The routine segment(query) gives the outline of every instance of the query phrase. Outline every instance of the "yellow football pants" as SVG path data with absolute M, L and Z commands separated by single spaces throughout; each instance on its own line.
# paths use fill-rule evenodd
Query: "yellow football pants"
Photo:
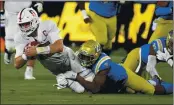
M 140 56 L 141 56 L 139 52 L 140 50 L 140 48 L 136 48 L 134 49 L 130 52 L 129 53 L 126 58 L 126 59 L 123 64 L 123 66 L 128 68 L 132 71 L 138 73 L 140 71 L 141 67 L 141 65 L 139 61 L 140 60 Z M 144 69 L 140 75 L 141 76 L 145 79 L 148 80 L 150 78 L 150 74 L 145 70 Z M 139 67 L 137 66 L 140 66 L 137 72 L 136 69 Z
M 129 53 L 126 58 L 126 59 L 123 64 L 123 66 L 128 68 L 134 72 L 135 72 L 135 71 L 137 68 L 139 63 L 139 59 L 140 57 L 139 52 L 140 48 L 136 48 L 134 49 L 130 52 Z
M 108 42 L 108 41 L 112 42 L 112 40 L 114 37 L 116 33 L 116 32 L 117 17 L 116 16 L 110 17 L 112 18 L 107 18 L 100 16 L 94 12 L 89 10 L 88 16 L 89 15 L 91 17 L 92 21 L 90 25 L 91 30 L 93 33 L 95 37 L 97 42 L 98 42 L 102 45 L 106 45 Z M 110 47 L 109 45 L 107 49 L 111 49 L 112 48 L 112 44 Z
M 147 94 L 153 95 L 155 91 L 155 87 L 146 80 L 143 78 L 139 76 L 133 72 L 129 68 L 125 67 L 124 67 L 126 71 L 128 76 L 128 80 L 126 81 L 125 86 L 137 92 L 141 92 Z
M 150 43 L 156 39 L 167 36 L 168 35 L 168 31 L 169 33 L 173 28 L 173 20 L 165 20 L 161 18 L 158 19 L 154 21 L 157 23 L 157 26 L 155 30 L 151 36 L 148 43 Z

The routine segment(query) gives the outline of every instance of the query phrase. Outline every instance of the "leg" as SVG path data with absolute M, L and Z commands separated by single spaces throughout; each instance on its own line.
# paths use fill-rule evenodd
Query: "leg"
M 12 61 L 12 55 L 15 51 L 14 40 L 12 39 L 5 39 L 5 48 L 4 61 L 5 64 L 10 64 Z
M 117 24 L 117 17 L 115 16 L 112 17 L 107 19 L 106 17 L 105 20 L 105 21 L 107 25 L 107 30 L 108 34 L 107 32 L 108 38 L 107 42 L 104 46 L 103 49 L 106 49 L 111 50 L 112 48 L 112 40 L 114 37 L 116 33 L 116 29 L 117 27 L 116 28 Z
M 26 80 L 32 80 L 36 78 L 33 76 L 33 70 L 35 62 L 35 60 L 28 60 L 27 63 L 26 72 L 25 70 L 24 76 Z
M 77 56 L 75 54 L 73 50 L 68 47 L 65 48 L 65 49 L 68 53 L 69 58 L 70 62 L 71 70 L 77 73 L 81 72 L 83 69 L 83 68 L 80 63 Z
M 136 48 L 134 49 L 128 54 L 126 59 L 123 64 L 123 66 L 128 68 L 134 72 L 135 72 L 138 66 L 139 62 L 139 52 L 140 48 Z
M 127 68 L 124 69 L 126 70 L 128 77 L 128 79 L 125 85 L 126 86 L 138 92 L 143 92 L 141 93 L 149 94 L 153 95 L 155 91 L 155 87 L 147 81 L 141 77 L 137 75 L 129 69 Z
M 6 48 L 4 58 L 4 63 L 7 64 L 11 63 L 12 59 L 11 56 L 13 52 L 14 54 L 15 48 L 14 37 L 14 33 L 15 35 L 18 31 L 18 27 L 16 22 L 17 20 L 16 21 L 17 16 L 15 15 L 11 15 L 6 12 L 5 13 L 5 50 Z
M 105 22 L 101 20 L 103 20 L 103 17 L 100 16 L 91 11 L 89 11 L 89 15 L 92 19 L 92 23 L 90 25 L 91 30 L 93 33 L 95 37 L 97 42 L 98 42 L 102 45 L 105 45 L 107 42 L 107 27 Z
M 152 41 L 161 37 L 164 37 L 168 35 L 168 32 L 172 30 L 173 28 L 173 22 L 172 24 L 173 19 L 172 21 L 167 20 L 165 21 L 169 23 L 165 23 L 164 24 L 165 20 L 159 20 L 159 22 L 158 24 L 157 22 L 157 26 L 155 30 L 151 36 L 151 38 L 150 38 L 148 43 L 151 43 Z M 160 23 L 161 21 L 164 23 Z

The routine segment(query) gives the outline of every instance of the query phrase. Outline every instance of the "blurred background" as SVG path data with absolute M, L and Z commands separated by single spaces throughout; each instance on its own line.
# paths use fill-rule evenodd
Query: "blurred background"
M 152 23 L 156 16 L 155 16 L 154 12 L 155 8 L 155 4 L 139 3 L 134 2 L 130 2 L 125 4 L 120 4 L 118 7 L 118 11 L 119 13 L 117 19 L 117 31 L 114 39 L 113 40 L 113 50 L 120 49 L 118 48 L 123 48 L 128 52 L 132 49 L 136 47 L 138 47 L 148 42 L 149 39 L 152 33 Z M 89 25 L 84 23 L 82 15 L 78 7 L 76 2 L 51 1 L 47 2 L 44 1 L 43 10 L 43 12 L 39 14 L 42 21 L 46 20 L 50 20 L 54 21 L 57 25 L 58 28 L 62 31 L 61 35 L 64 40 L 64 44 L 68 46 L 72 45 L 73 46 L 78 46 L 83 42 L 90 39 L 96 39 L 93 35 L 90 30 Z M 3 16 L 1 16 L 1 25 L 0 38 L 1 52 L 4 52 L 4 35 L 5 37 L 4 29 L 4 25 Z M 87 11 L 89 10 L 88 6 L 89 4 L 87 1 L 85 5 Z

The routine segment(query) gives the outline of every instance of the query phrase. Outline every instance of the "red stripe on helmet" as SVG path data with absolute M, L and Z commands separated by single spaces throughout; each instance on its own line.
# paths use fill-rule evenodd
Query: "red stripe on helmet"
M 19 19 L 21 22 L 22 16 L 21 18 L 22 14 L 22 13 L 25 8 L 21 10 L 23 11 L 20 12 Z

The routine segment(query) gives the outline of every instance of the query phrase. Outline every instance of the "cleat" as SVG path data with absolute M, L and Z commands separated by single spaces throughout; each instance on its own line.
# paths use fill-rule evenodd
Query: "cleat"
M 7 64 L 11 64 L 12 62 L 12 54 L 5 53 L 4 56 L 4 63 Z

